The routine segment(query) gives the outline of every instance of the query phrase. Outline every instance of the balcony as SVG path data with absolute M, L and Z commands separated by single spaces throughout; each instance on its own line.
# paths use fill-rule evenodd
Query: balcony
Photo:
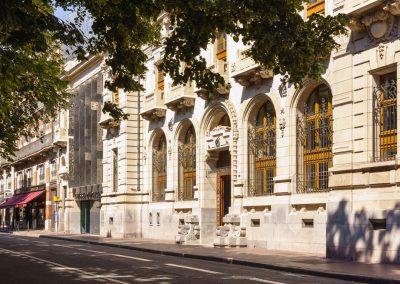
M 57 128 L 55 131 L 54 135 L 53 144 L 57 146 L 64 147 L 68 146 L 67 145 L 68 137 L 67 133 L 67 129 L 63 128 Z
M 13 160 L 16 161 L 31 157 L 53 148 L 53 137 L 52 133 L 50 133 L 45 135 L 37 140 L 28 144 L 17 151 Z
M 173 111 L 177 111 L 181 109 L 193 107 L 195 102 L 195 96 L 192 85 L 188 84 L 189 85 L 182 85 L 176 86 L 171 88 L 170 91 L 166 97 L 166 101 L 165 104 L 167 108 L 173 110 Z
M 165 117 L 166 113 L 166 108 L 164 105 L 164 92 L 158 92 L 154 93 L 154 92 L 145 96 L 144 108 L 141 112 L 142 117 L 147 120 L 157 120 L 162 118 Z
M 213 95 L 221 96 L 225 96 L 229 95 L 229 93 L 231 86 L 229 82 L 228 67 L 227 62 L 224 60 L 217 60 L 216 64 L 210 66 L 207 68 L 213 72 L 218 73 L 221 75 L 225 82 L 225 84 L 220 84 L 215 90 Z M 195 93 L 200 97 L 206 100 L 208 100 L 210 96 L 210 94 L 207 90 L 200 88 L 195 87 L 194 89 L 194 93 Z
M 236 82 L 243 86 L 249 86 L 252 84 L 257 84 L 263 80 L 273 78 L 273 74 L 272 70 L 263 70 L 260 65 L 255 62 L 251 57 L 246 54 L 247 49 L 238 52 L 238 60 L 231 65 L 231 77 L 235 79 Z
M 343 12 L 347 12 L 349 15 L 354 16 L 358 16 L 372 10 L 376 8 L 382 4 L 382 1 L 372 0 L 346 0 L 343 7 L 345 11 Z
M 64 175 L 68 174 L 68 168 L 65 166 L 60 166 L 59 169 L 58 173 L 60 176 L 64 176 Z
M 102 113 L 104 112 L 101 112 L 100 119 L 98 123 L 99 124 L 101 128 L 105 129 L 114 128 L 119 126 L 119 122 L 115 121 L 115 120 L 108 112 Z
M 222 126 L 220 125 L 211 130 L 206 136 L 206 147 L 208 151 L 219 151 L 228 150 L 231 142 L 231 128 L 228 126 Z

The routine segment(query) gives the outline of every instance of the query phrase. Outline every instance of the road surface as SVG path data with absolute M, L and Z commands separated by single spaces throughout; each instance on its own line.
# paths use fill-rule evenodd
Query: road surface
M 58 284 L 67 283 L 200 283 L 266 283 L 270 284 L 295 283 L 355 283 L 327 278 L 304 275 L 223 263 L 149 253 L 131 250 L 57 240 L 18 236 L 6 234 L 0 234 L 0 283 Z

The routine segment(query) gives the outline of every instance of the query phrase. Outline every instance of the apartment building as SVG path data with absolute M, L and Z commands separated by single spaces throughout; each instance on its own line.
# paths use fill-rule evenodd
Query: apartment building
M 12 161 L 8 161 L 2 160 L 0 164 L 1 175 L 0 179 L 2 198 L 2 202 L 0 205 L 1 227 L 5 229 L 19 230 L 28 229 L 35 229 L 56 230 L 59 223 L 58 216 L 57 199 L 60 194 L 60 188 L 63 184 L 62 167 L 64 156 L 66 143 L 65 120 L 65 113 L 62 111 L 54 118 L 43 117 L 34 133 L 31 137 L 21 136 L 17 143 L 18 149 Z

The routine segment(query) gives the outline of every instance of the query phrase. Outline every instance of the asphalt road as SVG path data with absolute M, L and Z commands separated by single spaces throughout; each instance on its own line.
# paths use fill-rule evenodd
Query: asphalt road
M 338 280 L 257 268 L 192 259 L 162 255 L 122 249 L 56 240 L 0 234 L 0 283 L 9 284 L 15 283 L 44 284 L 49 283 L 53 284 L 70 283 L 150 283 L 267 283 L 271 284 L 292 283 L 355 283 Z

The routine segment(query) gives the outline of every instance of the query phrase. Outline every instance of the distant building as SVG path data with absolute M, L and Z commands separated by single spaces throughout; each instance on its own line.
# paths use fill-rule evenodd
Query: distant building
M 68 181 L 68 187 L 66 188 L 65 205 L 62 211 L 64 219 L 64 231 L 68 233 L 84 233 L 99 234 L 100 230 L 100 200 L 102 189 L 102 161 L 103 157 L 102 134 L 102 130 L 99 125 L 101 115 L 103 88 L 104 83 L 102 69 L 103 56 L 93 56 L 84 62 L 71 61 L 66 66 L 67 73 L 66 78 L 70 83 L 69 90 L 73 95 L 71 101 L 72 105 L 68 111 L 68 130 L 67 159 L 67 172 L 66 177 Z
M 0 164 L 0 168 L 2 175 L 0 177 L 0 191 L 4 194 L 1 198 L 3 202 L 0 204 L 1 228 L 14 230 L 31 229 L 38 229 L 55 230 L 58 221 L 56 200 L 60 193 L 60 189 L 64 183 L 63 178 L 59 174 L 64 158 L 66 141 L 65 112 L 61 111 L 56 118 L 47 118 L 43 117 L 33 137 L 29 137 L 21 136 L 18 142 L 18 149 L 13 160 L 9 162 L 2 160 Z

